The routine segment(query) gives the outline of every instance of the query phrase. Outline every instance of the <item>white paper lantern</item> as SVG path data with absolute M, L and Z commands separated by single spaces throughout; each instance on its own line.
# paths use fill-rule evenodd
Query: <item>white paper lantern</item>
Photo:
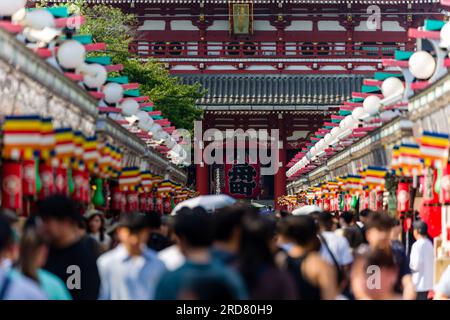
M 99 64 L 83 64 L 82 67 L 77 69 L 77 73 L 80 73 L 84 75 L 83 80 L 84 84 L 89 88 L 98 88 L 102 86 L 106 82 L 108 75 L 107 71 L 105 67 Z
M 345 129 L 353 129 L 356 123 L 356 121 L 353 117 L 352 115 L 345 116 L 347 117 L 343 119 L 344 123 Z
M 11 16 L 21 9 L 25 7 L 27 0 L 1 0 L 0 3 L 0 16 Z
M 150 130 L 153 135 L 154 135 L 158 132 L 162 130 L 162 128 L 158 123 L 154 123 L 152 126 L 151 130 Z
M 382 112 L 380 115 L 381 120 L 384 122 L 388 122 L 396 116 L 396 114 L 395 112 L 391 110 L 389 110 Z
M 45 28 L 54 28 L 55 26 L 55 21 L 54 17 L 48 10 L 42 9 L 37 9 L 39 10 L 28 11 L 25 16 L 24 25 L 33 29 L 40 30 L 44 29 Z
M 341 130 L 342 131 L 346 130 L 345 123 L 345 118 L 341 120 L 339 124 L 339 127 Z
M 371 116 L 372 116 L 378 113 L 381 105 L 381 99 L 378 97 L 373 95 L 371 96 L 366 97 L 363 103 L 363 108 L 365 112 Z
M 317 144 L 317 148 L 320 152 L 321 151 L 326 147 L 326 143 L 324 139 L 321 139 Z
M 353 110 L 352 115 L 353 119 L 356 121 L 360 120 L 361 119 L 368 114 L 364 111 L 363 107 L 357 107 Z
M 182 152 L 180 151 L 184 149 L 178 144 L 177 144 L 170 150 L 173 152 L 177 154 L 178 155 Z
M 151 122 L 147 119 L 146 121 L 139 121 L 138 124 L 139 129 L 143 130 L 144 131 L 149 132 L 152 126 L 153 122 Z
M 440 32 L 441 44 L 440 42 L 441 47 L 446 48 L 450 47 L 450 24 L 448 21 L 443 27 Z
M 126 99 L 121 103 L 120 107 L 122 111 L 122 114 L 126 116 L 131 116 L 136 114 L 139 110 L 139 104 L 133 99 Z
M 103 90 L 104 96 L 105 94 L 104 100 L 109 104 L 114 104 L 118 103 L 122 100 L 124 91 L 122 86 L 120 84 L 116 83 L 109 83 L 104 86 Z
M 310 150 L 311 156 L 315 156 L 316 154 L 316 148 L 314 145 Z
M 331 133 L 331 132 L 327 134 L 326 134 L 324 138 L 324 139 L 326 143 L 328 147 L 334 139 Z
M 395 77 L 390 77 L 383 81 L 381 89 L 382 93 L 385 98 L 393 96 L 401 95 L 404 91 L 404 87 L 402 82 L 399 78 Z
M 57 54 L 58 61 L 61 66 L 66 69 L 75 69 L 84 64 L 86 51 L 84 46 L 80 42 L 73 40 L 68 40 L 63 43 L 59 48 Z
M 330 131 L 332 132 L 330 132 L 332 136 L 334 139 L 338 138 L 338 136 L 342 133 L 342 129 L 339 127 L 335 127 Z
M 417 51 L 410 57 L 409 62 L 409 69 L 415 78 L 422 80 L 428 79 L 434 74 L 436 67 L 436 62 L 432 55 L 428 52 L 424 51 Z

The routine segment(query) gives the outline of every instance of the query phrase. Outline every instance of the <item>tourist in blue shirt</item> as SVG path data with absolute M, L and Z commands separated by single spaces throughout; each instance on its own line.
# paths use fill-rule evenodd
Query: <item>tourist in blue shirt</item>
M 72 300 L 71 296 L 65 283 L 55 275 L 41 268 L 45 265 L 48 254 L 48 246 L 45 241 L 44 238 L 35 225 L 28 223 L 28 227 L 25 228 L 20 243 L 20 253 L 17 270 L 12 271 L 13 277 L 24 276 L 38 284 L 50 300 Z
M 166 271 L 165 265 L 161 260 L 157 258 L 156 252 L 150 249 L 146 246 L 149 236 L 150 229 L 147 217 L 144 214 L 134 213 L 124 215 L 119 223 L 117 232 L 120 243 L 116 248 L 100 256 L 97 262 L 100 275 L 101 283 L 99 299 L 106 300 L 149 300 L 154 299 L 155 292 L 155 288 L 161 277 Z
M 156 291 L 156 299 L 161 300 L 174 300 L 184 298 L 186 294 L 185 290 L 189 290 L 192 286 L 192 282 L 200 282 L 204 279 L 225 285 L 230 290 L 233 299 L 247 299 L 247 291 L 241 277 L 234 271 L 230 268 L 226 267 L 223 263 L 211 257 L 209 247 L 212 241 L 211 215 L 207 213 L 204 209 L 198 207 L 193 209 L 185 208 L 181 209 L 175 217 L 174 229 L 177 241 L 183 254 L 185 255 L 186 261 L 181 267 L 174 271 L 165 274 L 158 285 Z
M 12 230 L 7 219 L 0 214 L 0 300 L 46 300 L 47 297 L 43 291 L 34 282 L 19 274 L 16 276 L 12 275 L 10 261 L 7 261 L 7 257 L 9 252 L 12 240 Z

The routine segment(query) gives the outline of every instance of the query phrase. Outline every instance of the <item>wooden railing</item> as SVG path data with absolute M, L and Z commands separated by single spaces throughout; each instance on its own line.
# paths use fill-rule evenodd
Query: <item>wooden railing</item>
M 130 45 L 130 51 L 142 57 L 167 58 L 369 58 L 379 58 L 392 56 L 395 50 L 409 50 L 409 45 L 402 43 L 354 43 L 350 44 L 342 43 L 334 43 L 322 42 L 318 43 L 302 42 L 260 42 L 246 41 L 240 42 L 236 41 L 226 42 L 158 42 L 136 41 Z

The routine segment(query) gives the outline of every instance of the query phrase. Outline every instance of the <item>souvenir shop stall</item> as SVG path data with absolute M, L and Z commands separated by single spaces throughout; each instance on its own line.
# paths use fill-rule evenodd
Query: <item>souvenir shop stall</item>
M 154 109 L 149 97 L 140 95 L 138 83 L 129 83 L 122 65 L 113 65 L 105 44 L 95 42 L 91 35 L 77 33 L 84 21 L 83 17 L 73 14 L 65 7 L 34 9 L 25 9 L 25 0 L 13 0 L 0 4 L 0 67 L 1 175 L 1 207 L 13 210 L 22 215 L 30 214 L 38 200 L 55 193 L 68 195 L 78 203 L 82 212 L 91 206 L 116 213 L 136 210 L 147 211 L 157 209 L 158 198 L 161 203 L 158 211 L 163 212 L 162 199 L 172 204 L 195 195 L 194 191 L 184 188 L 187 178 L 186 173 L 178 166 L 186 161 L 187 151 L 178 143 L 179 137 L 169 120 L 162 117 L 161 112 Z M 170 186 L 162 193 L 157 190 L 160 184 Z
M 296 205 L 315 204 L 327 210 L 357 210 L 366 209 L 388 211 L 401 219 L 404 229 L 404 239 L 408 248 L 413 220 L 420 218 L 428 224 L 430 237 L 434 238 L 436 253 L 436 281 L 445 266 L 449 264 L 449 213 L 448 206 L 450 195 L 449 191 L 450 167 L 448 163 L 450 123 L 448 103 L 450 95 L 450 78 L 448 74 L 450 42 L 450 23 L 436 20 L 425 20 L 423 27 L 410 29 L 408 33 L 409 37 L 418 39 L 416 51 L 396 51 L 394 57 L 382 61 L 389 71 L 375 73 L 373 79 L 365 79 L 360 93 L 353 93 L 353 99 L 343 103 L 339 116 L 333 116 L 333 122 L 329 123 L 313 139 L 314 143 L 307 153 L 287 171 L 288 178 L 294 182 L 298 176 L 308 180 L 308 187 L 292 191 L 298 198 Z

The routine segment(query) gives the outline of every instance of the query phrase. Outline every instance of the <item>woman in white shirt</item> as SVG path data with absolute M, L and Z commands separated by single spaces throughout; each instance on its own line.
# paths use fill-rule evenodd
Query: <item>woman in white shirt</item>
M 427 234 L 428 230 L 426 223 L 420 220 L 414 223 L 413 228 L 413 235 L 416 240 L 411 249 L 410 260 L 410 268 L 412 272 L 412 279 L 416 289 L 417 296 L 417 300 L 428 300 L 428 292 L 433 289 L 434 267 L 434 250 L 433 245 L 429 239 Z
M 102 252 L 109 250 L 111 243 L 111 237 L 106 233 L 105 228 L 104 217 L 102 212 L 97 210 L 91 210 L 86 213 L 85 217 L 87 221 L 88 227 L 88 234 L 97 241 L 100 247 Z

